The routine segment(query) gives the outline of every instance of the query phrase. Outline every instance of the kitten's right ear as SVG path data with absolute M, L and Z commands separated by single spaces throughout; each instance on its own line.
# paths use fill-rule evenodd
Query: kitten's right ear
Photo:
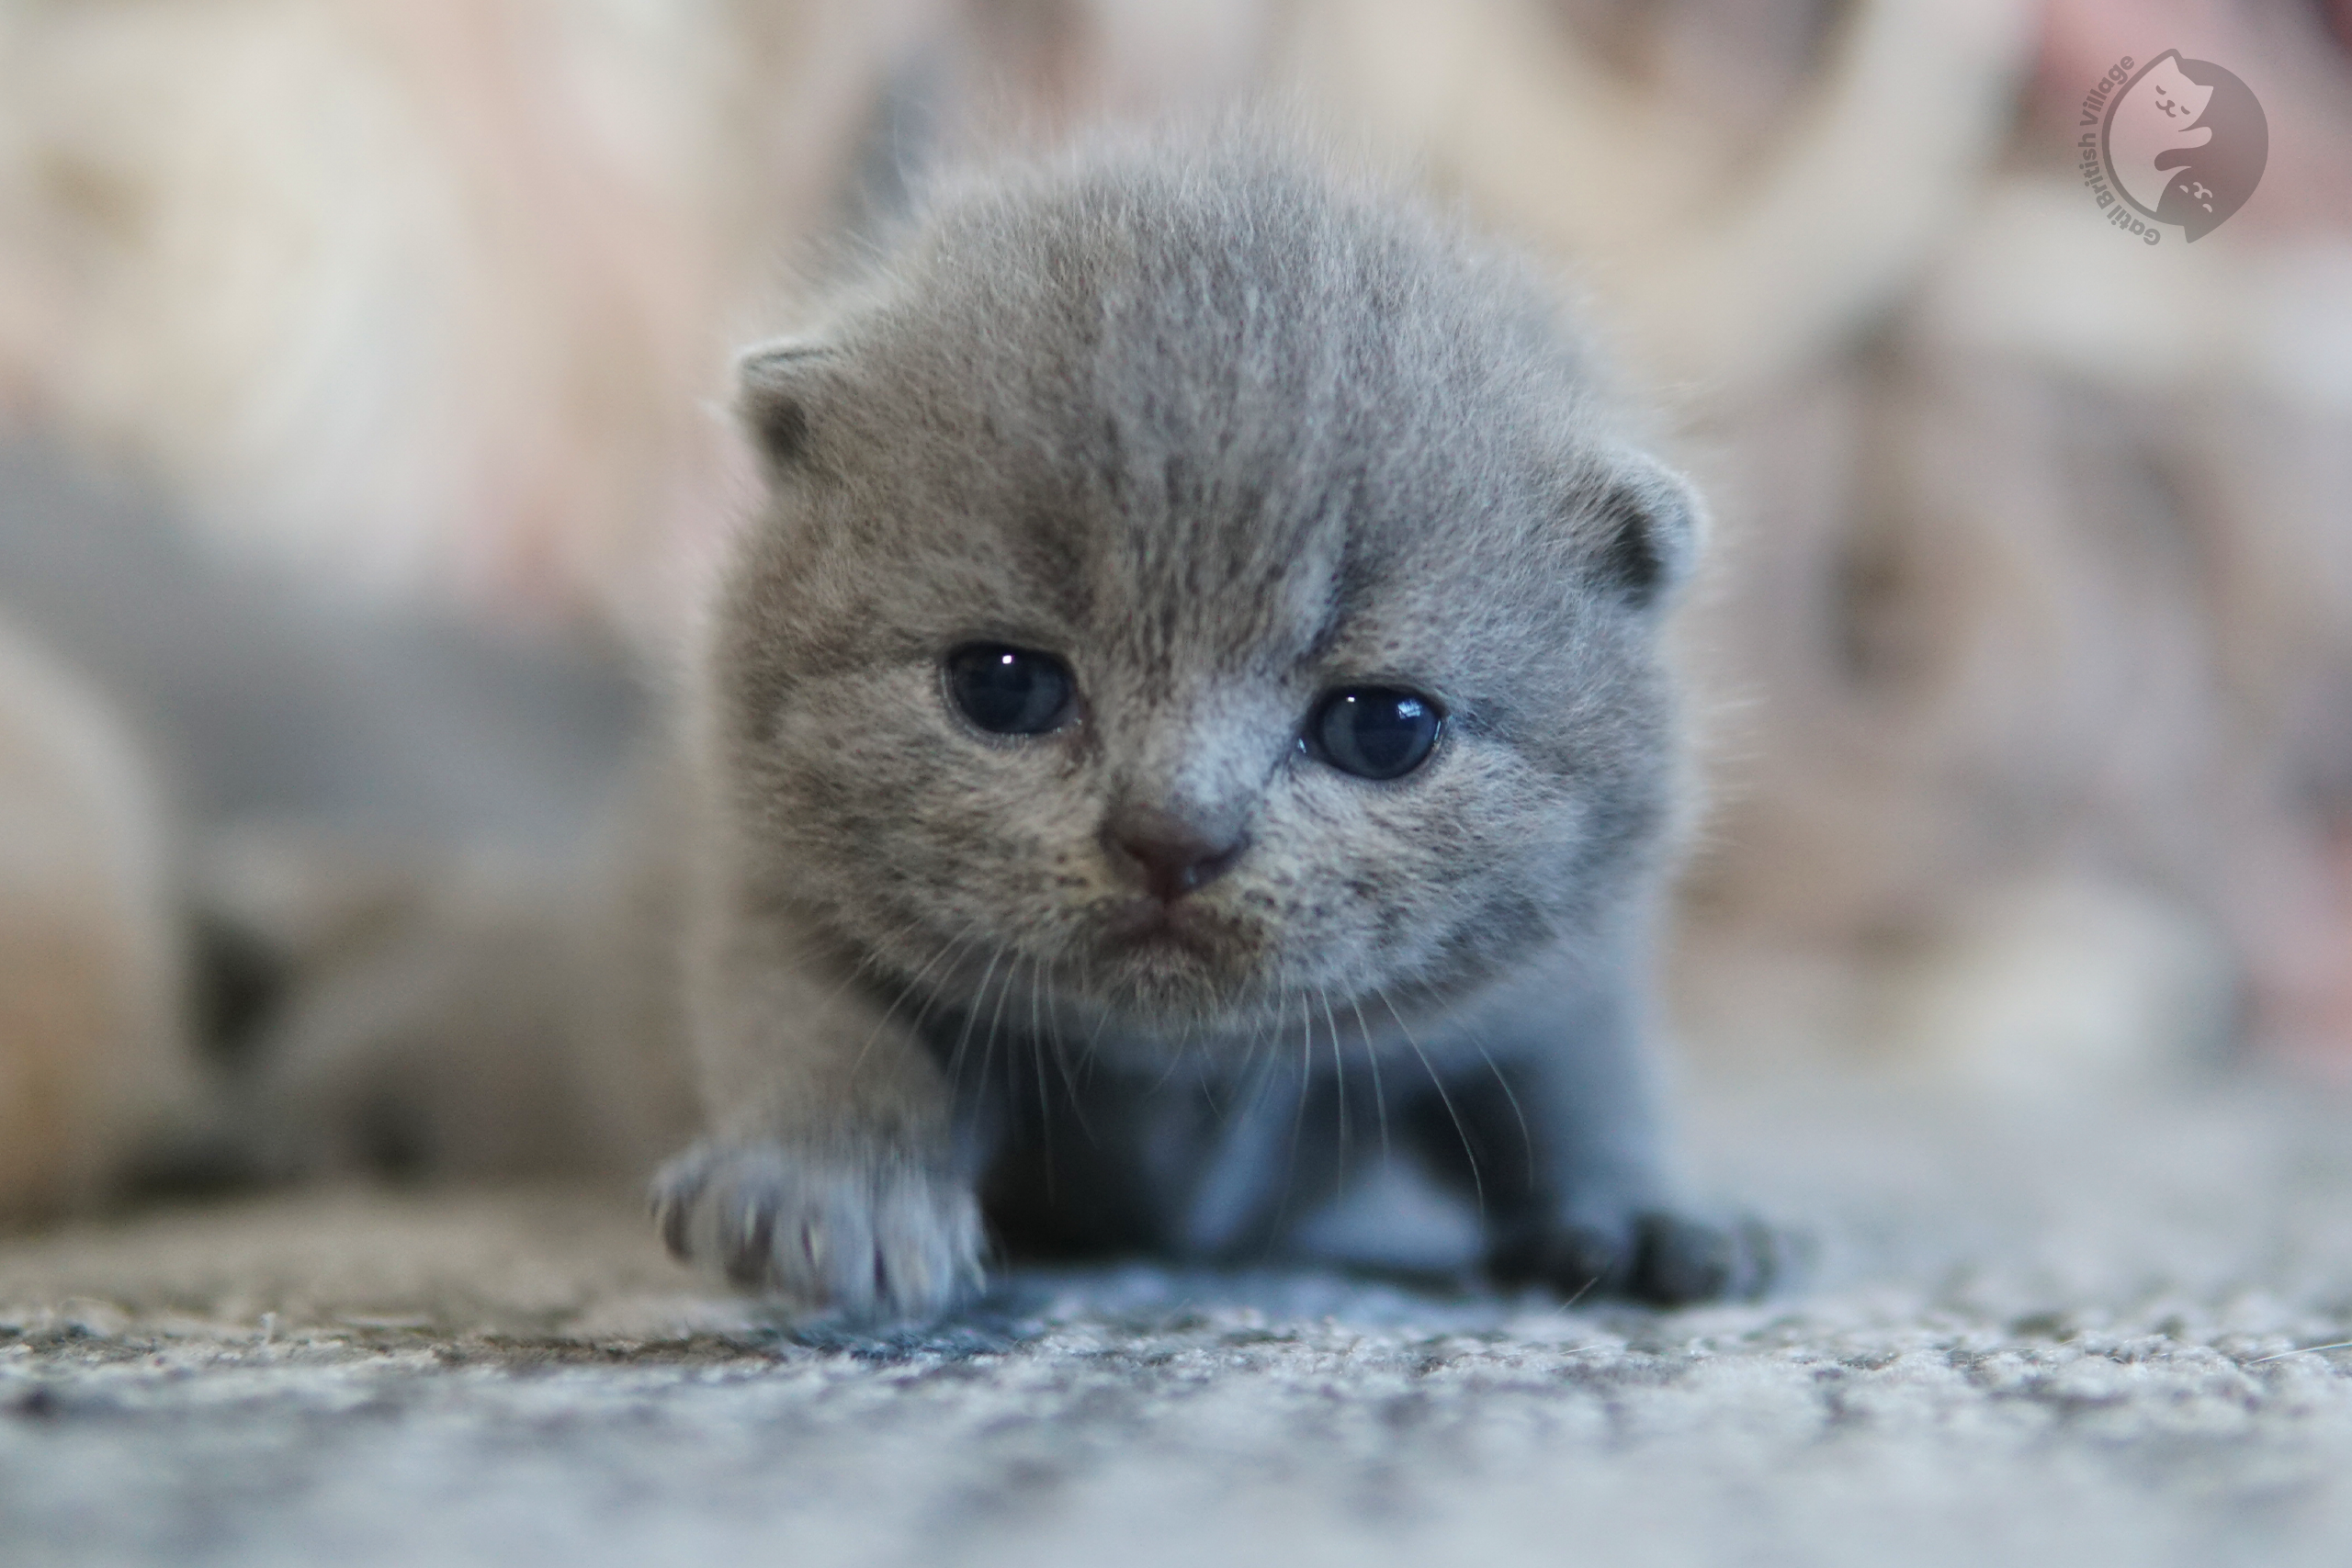
M 780 471 L 797 466 L 807 454 L 811 428 L 811 412 L 827 369 L 836 358 L 836 351 L 822 343 L 806 339 L 786 339 L 755 345 L 737 357 L 737 404 L 740 416 L 771 468 Z
M 1693 489 L 1682 477 L 1643 454 L 1625 453 L 1583 503 L 1596 525 L 1600 577 L 1625 601 L 1638 610 L 1654 607 L 1691 573 L 1705 531 L 1705 511 Z

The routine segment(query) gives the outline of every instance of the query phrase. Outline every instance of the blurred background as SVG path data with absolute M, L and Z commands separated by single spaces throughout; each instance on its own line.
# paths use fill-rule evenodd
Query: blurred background
M 1805 1067 L 1913 1077 L 1941 1090 L 2059 1099 L 2234 1060 L 2352 1077 L 2352 5 L 2346 0 L 0 0 L 0 1213 L 57 1208 L 107 1190 L 143 1139 L 203 1099 L 207 1058 L 288 969 L 330 969 L 390 920 L 462 921 L 520 886 L 591 842 L 704 567 L 752 484 L 725 412 L 729 350 L 789 321 L 814 269 L 900 164 L 1269 96 L 1294 104 L 1546 257 L 1591 299 L 1634 383 L 1649 388 L 1716 508 L 1715 559 L 1679 627 L 1698 697 L 1709 795 L 1672 959 L 1675 1018 L 1691 1060 L 1726 1076 Z M 2081 100 L 2111 66 L 2172 51 L 2227 66 L 2267 112 L 2268 165 L 2252 200 L 2211 235 L 2147 245 L 2107 223 L 2075 166 Z

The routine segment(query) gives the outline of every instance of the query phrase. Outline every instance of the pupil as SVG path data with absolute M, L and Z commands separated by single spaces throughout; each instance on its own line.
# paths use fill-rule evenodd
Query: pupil
M 948 662 L 949 684 L 957 705 L 976 726 L 992 734 L 1042 734 L 1060 726 L 1068 707 L 1073 684 L 1066 669 L 1052 656 L 998 645 L 979 645 L 951 653 Z
M 1408 698 L 1389 700 L 1358 700 L 1353 704 L 1355 748 L 1374 769 L 1385 772 L 1404 762 L 1417 747 L 1425 710 L 1417 700 Z

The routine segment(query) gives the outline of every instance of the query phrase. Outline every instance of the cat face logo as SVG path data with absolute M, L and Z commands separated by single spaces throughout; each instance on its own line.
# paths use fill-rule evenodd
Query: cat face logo
M 2099 114 L 2096 162 L 2104 180 L 2091 180 L 2104 208 L 2117 197 L 2145 218 L 2181 228 L 2190 243 L 2220 225 L 2253 195 L 2267 159 L 2267 119 L 2251 90 L 2233 73 L 2209 62 L 2184 59 L 2171 50 L 2124 78 L 2128 57 L 2086 101 L 2086 119 Z M 2155 243 L 2157 231 L 2113 211 L 2110 220 Z

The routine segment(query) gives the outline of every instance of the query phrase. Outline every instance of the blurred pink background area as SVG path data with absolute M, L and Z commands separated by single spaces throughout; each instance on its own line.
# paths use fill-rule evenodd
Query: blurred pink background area
M 730 352 L 795 323 L 881 152 L 946 160 L 1255 96 L 1275 98 L 1544 254 L 1592 299 L 1633 378 L 1651 389 L 1717 510 L 1715 564 L 1683 620 L 1711 788 L 1673 969 L 1679 1018 L 1695 1054 L 1735 1068 L 1807 1056 L 2008 1085 L 2075 1085 L 2247 1047 L 2321 1071 L 2352 1072 L 2352 4 L 2336 0 L 12 0 L 0 5 L 0 438 L 63 449 L 166 497 L 209 551 L 282 563 L 325 595 L 435 606 L 472 623 L 666 649 L 753 482 L 727 416 Z M 2143 245 L 2108 224 L 2075 167 L 2080 101 L 2114 62 L 2171 50 L 2226 65 L 2255 90 L 2270 128 L 2267 172 L 2245 209 L 2202 241 Z

